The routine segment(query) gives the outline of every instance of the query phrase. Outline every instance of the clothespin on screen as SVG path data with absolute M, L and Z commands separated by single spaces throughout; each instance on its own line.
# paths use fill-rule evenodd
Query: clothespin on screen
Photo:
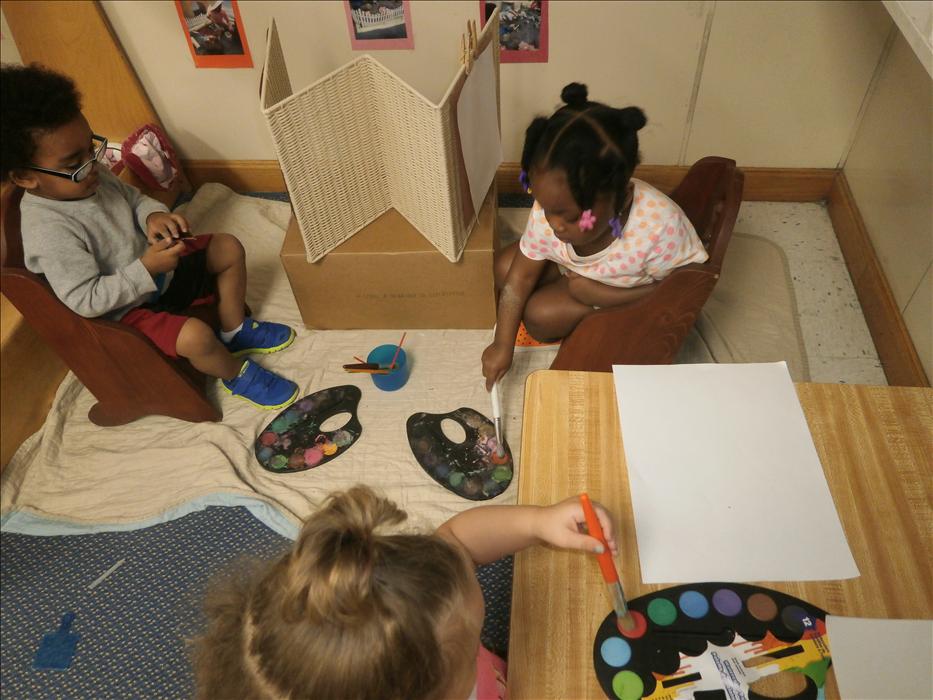
M 461 35 L 461 64 L 465 67 L 465 71 L 468 76 L 471 71 L 475 56 L 474 52 L 477 45 L 477 41 L 475 20 L 469 20 L 467 23 L 467 35 Z

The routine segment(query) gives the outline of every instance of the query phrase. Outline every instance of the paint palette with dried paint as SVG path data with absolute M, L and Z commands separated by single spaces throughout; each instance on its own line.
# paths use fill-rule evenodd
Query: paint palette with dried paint
M 500 495 L 510 485 L 513 474 L 513 461 L 507 443 L 503 444 L 504 455 L 496 455 L 498 445 L 493 422 L 473 409 L 464 407 L 445 414 L 416 413 L 408 418 L 407 427 L 409 443 L 416 459 L 425 472 L 443 487 L 465 498 L 472 500 L 486 500 Z M 450 439 L 445 433 L 441 425 L 446 421 L 451 421 L 459 426 L 465 437 L 462 441 Z
M 605 695 L 614 700 L 746 697 L 750 699 L 774 697 L 813 700 L 820 698 L 831 659 L 825 625 L 825 612 L 794 597 L 762 587 L 735 583 L 701 583 L 672 587 L 629 601 L 629 609 L 637 624 L 631 632 L 618 629 L 614 612 L 609 614 L 597 631 L 593 654 L 596 674 Z
M 258 462 L 267 470 L 279 473 L 300 472 L 322 465 L 344 454 L 360 437 L 362 428 L 357 416 L 357 411 L 361 396 L 361 390 L 357 386 L 343 385 L 318 391 L 297 401 L 283 411 L 261 432 L 254 445 L 254 449 Z M 349 414 L 349 420 L 330 429 L 325 429 L 329 420 L 341 414 Z

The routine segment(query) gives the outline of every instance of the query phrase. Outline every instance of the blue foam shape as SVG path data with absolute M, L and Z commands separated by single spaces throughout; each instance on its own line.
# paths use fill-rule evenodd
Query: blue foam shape
M 56 670 L 64 670 L 70 667 L 73 661 L 80 635 L 69 632 L 70 628 L 75 618 L 75 614 L 69 611 L 62 618 L 59 629 L 55 632 L 44 635 L 43 639 L 36 653 L 32 667 L 37 670 L 51 669 Z

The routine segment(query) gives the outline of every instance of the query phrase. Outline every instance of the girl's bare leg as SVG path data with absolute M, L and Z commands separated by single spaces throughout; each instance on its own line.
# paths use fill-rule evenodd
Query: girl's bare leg
M 540 286 L 532 293 L 525 307 L 523 319 L 527 330 L 534 338 L 543 342 L 566 337 L 582 319 L 594 311 L 593 307 L 580 303 L 570 295 L 566 278 L 560 276 L 557 280 Z

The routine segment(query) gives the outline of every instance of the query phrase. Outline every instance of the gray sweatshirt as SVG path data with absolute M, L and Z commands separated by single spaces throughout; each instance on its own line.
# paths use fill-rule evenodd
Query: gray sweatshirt
M 163 204 L 142 194 L 139 190 L 121 181 L 104 167 L 99 167 L 99 185 L 94 195 L 85 199 L 69 201 L 53 200 L 25 193 L 20 206 L 24 263 L 30 271 L 44 275 L 60 300 L 79 315 L 89 318 L 103 316 L 116 321 L 134 307 L 146 302 L 156 290 L 155 282 L 140 260 L 149 245 L 144 234 L 147 217 L 155 212 L 168 212 Z

